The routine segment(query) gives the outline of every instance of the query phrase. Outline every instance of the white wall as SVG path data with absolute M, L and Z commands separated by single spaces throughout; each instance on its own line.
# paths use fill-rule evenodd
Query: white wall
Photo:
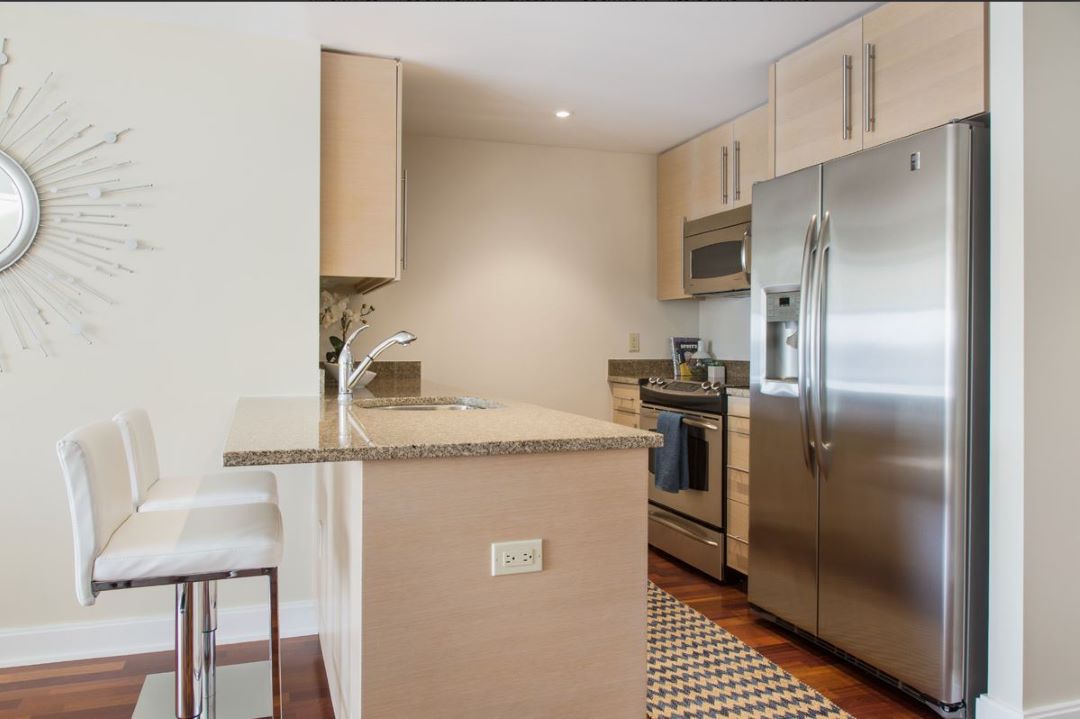
M 1076 521 L 1080 505 L 1080 468 L 1075 450 L 1080 428 L 1075 409 L 1080 405 L 1080 387 L 1074 382 L 1062 382 L 1062 359 L 1080 356 L 1080 323 L 1069 311 L 1080 302 L 1077 280 L 1080 269 L 1080 233 L 1077 229 L 1077 205 L 1080 189 L 1076 173 L 1080 163 L 1080 146 L 1073 120 L 1080 115 L 1080 86 L 1075 75 L 1080 63 L 1080 5 L 1073 3 L 1024 3 L 1023 233 L 1024 253 L 1024 549 L 1024 704 L 1027 709 L 1072 701 L 1075 716 L 1080 716 L 1080 625 L 1080 532 Z
M 235 401 L 239 396 L 314 392 L 318 261 L 319 55 L 317 45 L 82 16 L 75 11 L 4 4 L 0 16 L 11 62 L 0 72 L 0 95 L 5 105 L 16 83 L 32 88 L 50 71 L 56 72 L 48 103 L 68 98 L 72 122 L 94 122 L 99 129 L 134 128 L 112 151 L 136 163 L 127 176 L 156 184 L 131 219 L 139 236 L 160 249 L 124 257 L 138 269 L 132 277 L 94 279 L 94 284 L 118 300 L 118 306 L 96 311 L 89 325 L 96 344 L 87 346 L 56 332 L 55 355 L 46 359 L 14 349 L 14 340 L 0 324 L 0 344 L 8 355 L 0 382 L 0 558 L 0 646 L 10 628 L 170 614 L 172 596 L 169 588 L 109 592 L 90 608 L 77 606 L 73 585 L 73 550 L 66 496 L 53 445 L 69 429 L 131 406 L 146 406 L 155 421 L 163 469 L 168 473 L 197 472 L 221 467 L 221 450 Z M 311 600 L 311 472 L 304 469 L 279 472 L 287 545 L 282 577 L 282 601 Z M 222 582 L 223 604 L 235 606 L 265 601 L 265 581 Z
M 699 337 L 709 340 L 711 355 L 718 359 L 750 361 L 750 297 L 708 297 L 699 304 Z
M 404 279 L 365 298 L 377 307 L 363 346 L 399 329 L 409 329 L 420 337 L 411 347 L 388 350 L 383 358 L 422 360 L 424 377 L 480 393 L 522 400 L 605 419 L 611 413 L 606 360 L 616 357 L 662 358 L 668 356 L 668 336 L 697 333 L 697 302 L 659 302 L 655 297 L 655 156 L 415 136 L 406 138 L 405 162 L 409 175 L 409 267 Z M 627 353 L 628 332 L 641 333 L 641 354 Z
M 991 345 L 990 502 L 990 570 L 989 583 L 988 694 L 993 704 L 980 699 L 979 716 L 998 708 L 1008 716 L 1020 712 L 1023 705 L 1023 523 L 1024 385 L 1023 315 L 1024 311 L 1024 155 L 1022 142 L 1024 123 L 1023 90 L 1023 5 L 1019 3 L 991 3 L 990 8 L 990 95 L 992 99 L 993 126 L 991 132 Z
M 980 703 L 980 718 L 1031 717 L 1080 718 L 1080 625 L 1076 613 L 1080 603 L 1080 572 L 1076 571 L 1080 542 L 1075 513 L 1080 504 L 1080 480 L 1075 453 L 1080 387 L 1063 379 L 1062 360 L 1080 354 L 1080 340 L 1075 321 L 1062 311 L 1077 303 L 1076 278 L 1080 263 L 1075 217 L 1080 146 L 1070 120 L 1080 114 L 1080 87 L 1073 76 L 1080 61 L 1080 7 L 1070 3 L 991 4 L 991 94 L 994 110 L 992 139 L 993 349 L 992 440 L 990 674 L 988 698 Z

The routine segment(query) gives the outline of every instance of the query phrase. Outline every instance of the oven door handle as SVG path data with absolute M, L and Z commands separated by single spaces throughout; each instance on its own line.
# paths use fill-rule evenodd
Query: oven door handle
M 669 520 L 659 513 L 651 512 L 649 514 L 650 520 L 662 525 L 706 545 L 713 547 L 719 547 L 719 543 L 715 541 L 701 536 Z
M 719 431 L 719 427 L 715 425 L 689 418 L 683 416 L 682 421 L 684 425 L 712 431 Z

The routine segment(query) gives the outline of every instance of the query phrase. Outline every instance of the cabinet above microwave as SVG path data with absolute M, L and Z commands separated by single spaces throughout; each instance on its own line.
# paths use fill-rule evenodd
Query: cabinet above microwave
M 683 286 L 685 294 L 694 295 L 739 292 L 744 293 L 750 290 L 751 253 L 751 206 L 745 206 L 696 220 L 684 222 L 683 241 Z

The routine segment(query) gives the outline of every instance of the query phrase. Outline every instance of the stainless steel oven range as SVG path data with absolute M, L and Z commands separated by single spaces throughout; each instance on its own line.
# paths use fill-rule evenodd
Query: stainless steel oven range
M 641 398 L 640 425 L 642 429 L 656 431 L 659 412 L 670 411 L 680 414 L 688 435 L 687 450 L 691 488 L 672 494 L 655 487 L 653 470 L 655 449 L 649 452 L 649 544 L 719 579 L 725 579 L 725 545 L 724 416 L 726 409 L 726 397 L 723 384 L 690 382 L 652 378 L 641 381 L 640 392 Z

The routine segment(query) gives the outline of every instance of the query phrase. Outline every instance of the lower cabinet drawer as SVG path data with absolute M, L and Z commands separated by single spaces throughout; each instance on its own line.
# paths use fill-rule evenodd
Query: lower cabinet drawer
M 617 424 L 635 428 L 638 428 L 639 424 L 639 416 L 638 414 L 615 409 L 613 413 L 612 421 Z
M 729 395 L 727 399 L 728 415 L 731 416 L 750 418 L 750 400 L 748 397 L 734 396 Z
M 749 530 L 749 505 L 744 503 L 729 499 L 727 503 L 727 534 L 732 537 L 745 541 L 749 541 L 750 537 Z
M 747 435 L 729 431 L 727 434 L 728 454 L 728 466 L 747 472 L 750 471 L 750 437 Z
M 746 575 L 749 575 L 749 545 L 748 543 L 729 536 L 726 541 L 727 555 L 727 566 Z
M 749 505 L 749 489 L 750 477 L 749 473 L 731 467 L 727 467 L 727 497 L 732 500 Z
M 637 386 L 617 384 L 612 384 L 612 395 L 613 407 L 616 409 L 638 413 L 640 408 L 640 392 Z
M 749 435 L 750 433 L 750 420 L 751 419 L 733 416 L 728 416 L 728 431 Z
M 648 508 L 648 540 L 649 544 L 697 568 L 715 578 L 720 580 L 724 579 L 725 563 L 725 535 L 650 504 Z

